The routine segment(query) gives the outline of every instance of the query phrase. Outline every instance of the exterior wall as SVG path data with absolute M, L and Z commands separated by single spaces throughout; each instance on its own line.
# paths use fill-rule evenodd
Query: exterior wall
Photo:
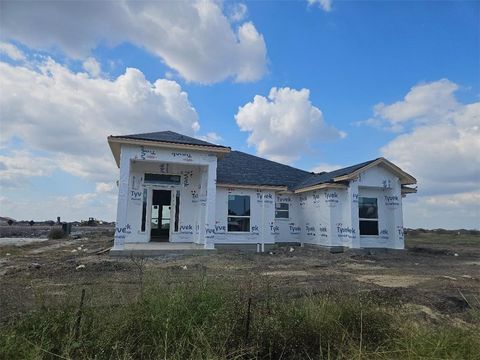
M 215 220 L 215 242 L 225 244 L 273 244 L 278 233 L 278 229 L 275 223 L 274 218 L 275 196 L 274 192 L 251 189 L 229 188 L 218 187 L 216 195 Z M 250 232 L 228 232 L 228 195 L 245 195 L 250 196 Z
M 323 190 L 311 191 L 295 195 L 287 195 L 290 200 L 290 218 L 288 222 L 282 219 L 276 219 L 277 225 L 279 225 L 280 231 L 277 242 L 288 242 L 295 241 L 303 243 L 326 246 L 350 246 L 351 242 L 349 239 L 350 233 L 347 233 L 341 226 L 346 227 L 351 223 L 347 221 L 350 214 L 348 206 L 347 195 L 347 190 Z M 276 198 L 281 200 L 285 195 Z
M 379 227 L 379 236 L 360 236 L 360 247 L 378 247 L 385 248 L 404 249 L 403 220 L 401 189 L 401 185 L 398 178 L 383 168 L 377 166 L 361 174 L 355 182 L 354 186 L 358 186 L 358 196 L 376 197 L 378 205 Z M 356 205 L 357 209 L 357 218 L 358 216 L 358 201 Z
M 293 194 L 276 194 L 276 203 L 285 203 L 289 204 L 289 219 L 275 219 L 275 223 L 277 227 L 277 231 L 275 235 L 275 242 L 301 242 L 302 230 L 303 223 L 300 220 L 299 201 L 299 197 Z M 275 208 L 273 214 L 275 217 Z
M 370 247 L 404 249 L 402 214 L 401 186 L 398 179 L 386 170 L 380 167 L 375 167 L 364 172 L 356 179 L 349 182 L 347 189 L 334 189 L 311 191 L 295 195 L 288 195 L 290 206 L 290 219 L 286 221 L 282 219 L 275 220 L 280 233 L 276 235 L 276 242 L 286 242 L 297 241 L 310 244 L 326 246 L 341 246 L 353 248 Z M 358 196 L 377 197 L 379 221 L 379 236 L 360 236 L 358 210 Z M 292 234 L 289 230 L 294 227 L 298 232 Z M 287 195 L 277 196 L 277 201 L 282 202 L 281 198 Z
M 171 225 L 170 242 L 193 242 L 205 244 L 206 247 L 211 247 L 213 243 L 212 235 L 214 219 L 213 211 L 208 209 L 214 209 L 215 205 L 216 181 L 216 167 L 217 159 L 215 155 L 191 151 L 179 151 L 152 147 L 148 148 L 143 146 L 122 145 L 120 160 L 120 172 L 118 206 L 114 248 L 122 248 L 124 243 L 148 242 L 150 238 L 150 226 L 151 198 L 153 189 L 180 191 L 180 218 L 178 232 L 174 232 L 173 221 Z M 150 173 L 180 175 L 181 179 L 180 185 L 160 185 L 144 184 L 144 173 Z M 147 193 L 147 203 L 146 226 L 145 231 L 141 232 L 143 193 L 145 189 Z M 174 202 L 171 208 L 174 212 Z
M 169 242 L 195 242 L 195 237 L 199 232 L 199 220 L 202 214 L 198 214 L 205 206 L 206 196 L 200 196 L 200 189 L 202 173 L 202 167 L 197 165 L 188 165 L 150 162 L 144 161 L 135 161 L 131 163 L 130 186 L 129 195 L 127 199 L 127 222 L 130 226 L 135 236 L 130 238 L 128 242 L 146 242 L 150 241 L 150 230 L 151 202 L 153 190 L 168 190 L 172 191 L 172 214 L 175 210 L 175 193 L 178 189 L 180 193 L 180 207 L 179 211 L 181 215 L 178 226 L 178 231 L 174 232 L 174 225 L 173 221 Z M 157 173 L 181 175 L 181 184 L 177 186 L 175 185 L 158 185 L 144 184 L 144 173 Z M 143 192 L 145 188 L 147 192 L 147 203 L 146 226 L 144 232 L 141 232 Z
M 341 215 L 343 203 L 342 201 L 345 196 L 345 190 L 330 190 L 320 190 L 307 192 L 300 195 L 302 200 L 300 204 L 301 216 L 303 220 L 305 231 L 302 238 L 304 243 L 327 246 L 338 246 L 344 244 L 338 241 L 337 232 L 335 227 L 338 222 Z
M 326 246 L 365 247 L 404 248 L 401 188 L 398 178 L 380 166 L 369 169 L 350 182 L 346 189 L 327 189 L 295 194 L 253 189 L 216 187 L 216 155 L 190 151 L 180 151 L 129 145 L 122 145 L 120 160 L 119 194 L 114 248 L 121 249 L 124 243 L 150 242 L 150 224 L 152 191 L 156 189 L 172 190 L 172 214 L 175 210 L 175 192 L 180 191 L 180 213 L 178 231 L 174 231 L 174 219 L 171 224 L 169 242 L 195 242 L 211 248 L 215 243 L 230 244 L 270 244 L 278 242 L 298 242 Z M 228 195 L 250 195 L 250 232 L 228 232 Z M 377 197 L 380 235 L 376 236 L 359 236 L 358 201 L 359 196 Z M 172 174 L 181 176 L 181 183 L 177 185 L 160 185 L 144 184 L 144 173 Z M 275 202 L 289 204 L 289 219 L 275 219 Z M 147 195 L 146 230 L 141 230 L 144 189 Z

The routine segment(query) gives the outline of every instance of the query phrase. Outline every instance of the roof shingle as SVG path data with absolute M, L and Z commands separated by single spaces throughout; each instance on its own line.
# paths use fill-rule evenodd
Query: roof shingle
M 349 174 L 377 160 L 376 159 L 329 172 L 313 173 L 238 151 L 231 151 L 226 153 L 218 159 L 217 170 L 217 182 L 225 184 L 240 185 L 277 186 L 285 186 L 290 190 L 295 190 L 325 183 L 331 183 L 337 177 Z M 191 145 L 215 147 L 226 149 L 231 149 L 228 147 L 215 144 L 170 131 L 157 132 L 127 135 L 121 136 L 113 136 L 113 138 L 142 140 Z
M 325 183 L 332 183 L 334 178 L 342 176 L 347 175 L 377 160 L 376 158 L 372 160 L 336 170 L 330 172 L 326 172 L 317 174 L 312 174 L 297 184 L 294 188 L 295 190 L 298 189 L 312 186 Z
M 120 138 L 141 140 L 154 141 L 182 144 L 215 147 L 224 148 L 228 149 L 229 148 L 224 146 L 215 144 L 184 135 L 171 131 L 160 131 L 162 132 L 157 132 L 145 133 L 128 135 L 116 136 L 112 136 L 115 138 Z
M 231 151 L 218 160 L 217 169 L 217 183 L 245 185 L 258 185 L 281 186 L 286 186 L 290 189 L 312 173 L 262 158 L 238 151 Z

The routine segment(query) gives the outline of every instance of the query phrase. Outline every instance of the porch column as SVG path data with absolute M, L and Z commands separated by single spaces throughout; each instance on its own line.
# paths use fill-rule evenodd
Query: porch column
M 359 195 L 358 182 L 356 181 L 350 181 L 348 192 L 348 197 L 350 205 L 350 213 L 351 227 L 356 232 L 352 235 L 350 247 L 353 248 L 361 248 L 360 236 L 359 223 L 359 218 L 358 199 Z
M 126 233 L 129 231 L 127 221 L 128 197 L 128 193 L 130 173 L 130 160 L 128 152 L 126 148 L 122 146 L 120 157 L 120 175 L 118 185 L 117 216 L 115 226 L 114 245 L 112 250 L 123 250 L 124 246 Z
M 204 242 L 204 247 L 207 249 L 214 249 L 215 245 L 215 219 L 216 197 L 216 182 L 217 164 L 215 160 L 208 165 L 204 175 L 206 178 L 206 199 L 205 203 Z

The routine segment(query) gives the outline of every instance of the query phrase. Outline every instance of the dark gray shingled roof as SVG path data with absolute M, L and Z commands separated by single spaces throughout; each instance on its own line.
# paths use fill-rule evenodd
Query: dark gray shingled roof
M 174 132 L 170 131 L 160 131 L 162 132 L 157 132 L 137 134 L 117 136 L 111 136 L 117 138 L 134 139 L 139 140 L 158 141 L 163 142 L 183 144 L 205 146 L 224 148 L 229 148 L 227 147 L 211 143 L 191 137 Z
M 336 170 L 330 172 L 326 172 L 317 174 L 312 174 L 306 178 L 302 181 L 298 183 L 294 187 L 295 190 L 298 189 L 316 185 L 324 183 L 332 183 L 334 178 L 342 176 L 347 175 L 359 169 L 364 167 L 378 159 L 374 159 L 369 161 L 347 167 Z
M 287 186 L 289 190 L 294 190 L 320 184 L 333 182 L 333 178 L 349 174 L 369 164 L 377 159 L 358 164 L 329 172 L 324 172 L 316 174 L 262 158 L 238 151 L 230 151 L 219 158 L 217 168 L 217 182 L 226 184 L 247 185 Z M 138 134 L 119 136 L 112 136 L 113 138 L 142 140 L 215 147 L 229 149 L 229 147 L 218 145 L 170 131 L 157 132 Z
M 252 155 L 238 151 L 231 151 L 218 160 L 217 169 L 217 183 L 244 185 L 259 185 L 282 186 L 286 186 L 290 189 L 307 177 L 312 175 L 312 173 Z

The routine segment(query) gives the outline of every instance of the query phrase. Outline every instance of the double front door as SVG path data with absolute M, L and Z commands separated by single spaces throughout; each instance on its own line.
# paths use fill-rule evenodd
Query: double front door
M 168 243 L 169 239 L 171 220 L 171 190 L 153 190 L 152 198 L 151 219 L 151 241 L 164 241 Z

